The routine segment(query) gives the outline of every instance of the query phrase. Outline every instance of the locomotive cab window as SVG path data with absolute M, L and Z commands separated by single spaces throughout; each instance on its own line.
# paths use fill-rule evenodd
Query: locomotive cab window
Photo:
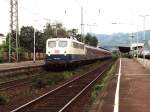
M 56 47 L 56 41 L 49 41 L 48 43 L 48 47 L 52 48 Z
M 61 47 L 67 47 L 67 41 L 59 41 L 58 46 Z

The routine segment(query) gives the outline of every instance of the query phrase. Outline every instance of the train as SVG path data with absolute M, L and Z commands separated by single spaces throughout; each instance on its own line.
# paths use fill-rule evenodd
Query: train
M 112 55 L 110 51 L 109 50 L 97 47 L 94 47 L 90 46 L 78 41 L 77 39 L 71 37 L 69 38 L 52 38 L 47 40 L 46 43 L 46 54 L 45 65 L 48 66 L 52 66 L 52 67 L 64 65 L 67 66 L 79 65 L 95 61 L 101 59 L 107 59 L 112 57 Z

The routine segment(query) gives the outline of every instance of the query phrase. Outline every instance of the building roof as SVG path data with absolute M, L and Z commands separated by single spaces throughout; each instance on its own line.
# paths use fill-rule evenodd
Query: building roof
M 132 50 L 136 49 L 136 47 L 141 47 L 141 49 L 144 45 L 144 43 L 133 43 L 129 45 L 118 46 L 118 47 L 120 51 L 121 52 L 126 53 L 131 51 Z
M 0 36 L 3 37 L 4 37 L 4 34 L 0 33 Z

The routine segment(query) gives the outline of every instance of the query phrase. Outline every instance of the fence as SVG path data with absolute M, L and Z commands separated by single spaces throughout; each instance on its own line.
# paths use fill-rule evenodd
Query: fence
M 21 53 L 19 56 L 19 60 L 22 61 L 28 61 L 33 60 L 34 56 L 34 54 L 33 53 L 23 52 L 25 53 Z M 7 52 L 2 52 L 1 57 L 1 61 L 4 62 L 8 62 L 9 58 L 9 53 Z M 45 59 L 45 55 L 46 57 L 45 53 L 38 53 L 37 51 L 35 58 L 36 56 L 36 60 L 41 60 Z M 16 56 L 15 52 L 14 54 L 13 52 L 12 55 Z

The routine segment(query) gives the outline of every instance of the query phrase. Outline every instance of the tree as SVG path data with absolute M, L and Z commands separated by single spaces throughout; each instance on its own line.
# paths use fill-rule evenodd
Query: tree
M 24 49 L 24 50 L 29 52 L 33 52 L 34 38 L 34 28 L 31 26 L 23 26 L 21 29 L 20 34 L 20 38 L 19 36 L 20 42 L 20 47 Z
M 57 32 L 57 37 L 64 37 L 62 38 L 66 37 L 66 30 L 64 29 L 58 29 Z
M 67 33 L 65 29 L 64 27 L 63 29 L 63 25 L 60 23 L 56 23 L 56 25 L 52 25 L 49 23 L 47 23 L 45 29 L 44 30 L 44 34 L 45 38 L 48 38 L 46 39 L 50 38 L 54 38 L 58 37 L 56 38 L 62 37 L 66 37 Z
M 68 37 L 71 36 L 75 37 L 77 40 L 81 42 L 82 40 L 82 35 L 80 34 L 78 34 L 78 30 L 76 29 L 72 29 L 67 31 L 67 35 Z
M 95 46 L 96 47 L 98 43 L 98 41 L 96 37 L 97 36 L 92 36 L 92 35 L 88 33 L 85 37 L 84 40 L 85 44 L 92 45 L 90 46 Z
M 78 41 L 82 42 L 82 35 L 80 34 L 78 34 L 77 33 L 76 38 Z
M 46 39 L 51 38 L 53 38 L 55 36 L 54 32 L 55 34 L 53 27 L 52 29 L 52 25 L 49 23 L 47 23 L 44 30 L 43 29 L 44 35 L 44 36 Z
M 19 36 L 20 41 L 20 45 L 22 49 L 28 52 L 33 52 L 34 48 L 34 28 L 31 26 L 23 26 L 21 29 L 20 34 L 20 38 Z M 38 31 L 36 31 L 35 34 L 35 38 L 36 42 L 35 44 L 36 52 L 45 52 L 45 48 L 46 38 L 44 38 L 44 34 L 42 32 Z
M 44 38 L 44 34 L 39 31 L 36 31 L 35 36 L 36 39 L 34 40 L 36 40 L 35 43 L 36 52 L 45 52 L 46 44 L 46 38 Z
M 92 36 L 88 33 L 85 37 L 84 40 L 85 44 L 91 45 L 90 44 Z
M 98 41 L 96 37 L 97 36 L 92 36 L 90 43 L 91 46 L 95 46 L 95 48 L 98 44 Z

